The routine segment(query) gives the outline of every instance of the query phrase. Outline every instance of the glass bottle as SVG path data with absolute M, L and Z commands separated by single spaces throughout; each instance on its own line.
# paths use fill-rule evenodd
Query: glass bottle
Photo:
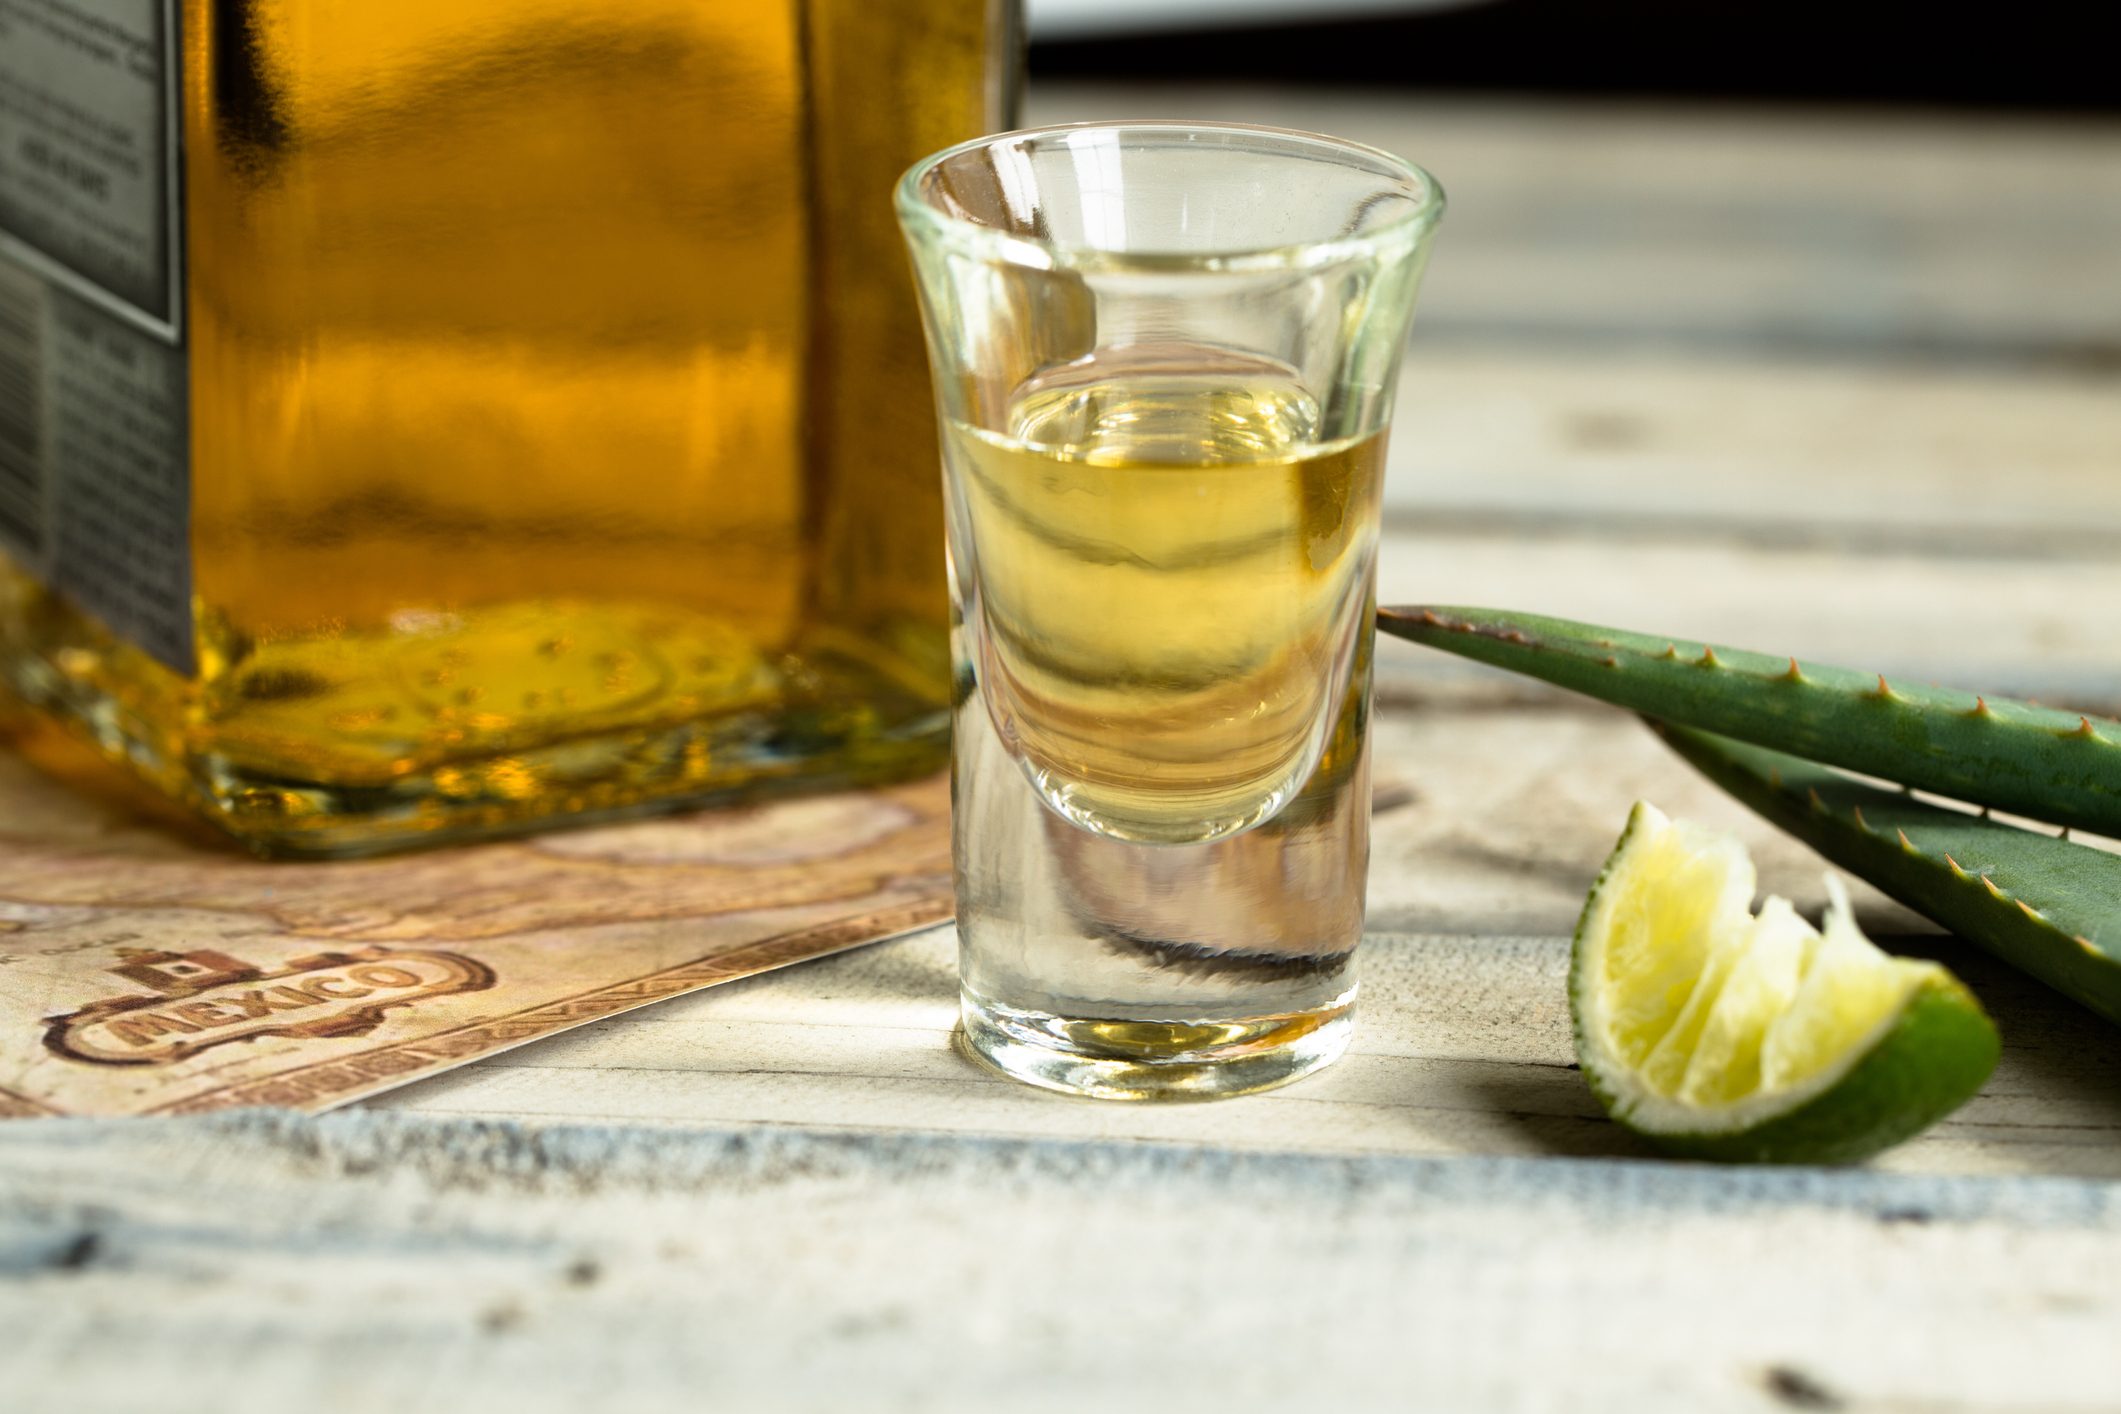
M 263 852 L 343 855 L 802 782 L 857 782 L 907 774 L 942 761 L 950 705 L 935 440 L 916 312 L 889 200 L 893 179 L 920 154 L 1002 124 L 1018 34 L 1009 0 L 122 0 L 102 6 L 5 0 L 1 14 L 0 197 L 0 678 L 43 727 L 62 726 Z

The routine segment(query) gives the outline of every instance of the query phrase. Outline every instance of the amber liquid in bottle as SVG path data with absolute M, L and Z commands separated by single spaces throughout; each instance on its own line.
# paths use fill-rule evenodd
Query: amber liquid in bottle
M 361 0 L 186 0 L 182 27 L 191 429 L 190 534 L 198 674 L 177 674 L 16 575 L 6 651 L 15 687 L 260 849 L 339 854 L 794 781 L 877 779 L 941 761 L 949 706 L 940 496 L 919 325 L 890 213 L 890 183 L 911 159 L 994 122 L 1002 22 L 982 0 L 863 5 L 857 0 Z

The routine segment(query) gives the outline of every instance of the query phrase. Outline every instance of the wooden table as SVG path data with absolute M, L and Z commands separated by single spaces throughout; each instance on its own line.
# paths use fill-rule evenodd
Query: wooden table
M 944 928 L 612 1019 L 314 1122 L 271 1113 L 182 1122 L 41 1121 L 0 1129 L 0 1389 L 33 1396 L 9 1409 L 823 1409 L 1077 1408 L 1149 1398 L 1367 1409 L 2085 1409 L 2121 1407 L 2121 1077 L 2113 1029 L 1866 892 L 1864 922 L 1894 947 L 1947 960 L 1988 1002 L 2006 1037 L 1995 1079 L 1955 1117 L 1861 1171 L 1766 1171 L 1657 1163 L 1603 1119 L 1572 1067 L 1562 977 L 1581 894 L 1636 797 L 1744 834 L 1770 888 L 1816 909 L 1820 863 L 1716 794 L 1625 716 L 1395 644 L 1382 651 L 1376 739 L 1383 777 L 1360 1034 L 1346 1060 L 1289 1090 L 1223 1106 L 1144 1108 L 1076 1104 L 996 1081 L 951 1050 L 953 940 Z M 1511 605 L 2117 710 L 2121 694 L 2121 125 L 1421 101 L 1367 95 L 1071 89 L 1038 93 L 1034 117 L 1209 115 L 1323 129 L 1401 149 L 1440 173 L 1453 198 L 1404 376 L 1381 597 Z

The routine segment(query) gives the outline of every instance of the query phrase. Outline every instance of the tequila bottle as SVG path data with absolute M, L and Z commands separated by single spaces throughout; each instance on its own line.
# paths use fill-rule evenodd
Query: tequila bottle
M 262 851 L 333 854 L 496 832 L 787 783 L 879 779 L 940 763 L 948 730 L 948 650 L 934 428 L 913 298 L 888 199 L 893 179 L 918 155 L 1000 124 L 1017 28 L 1003 0 L 21 0 L 0 0 L 0 676 L 39 731 L 84 739 Z

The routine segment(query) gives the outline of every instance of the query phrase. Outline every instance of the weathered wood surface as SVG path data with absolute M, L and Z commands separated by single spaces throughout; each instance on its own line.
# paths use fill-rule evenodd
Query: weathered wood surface
M 1440 179 L 1450 202 L 1417 322 L 1418 338 L 1505 338 L 1601 354 L 1612 342 L 1688 344 L 1750 358 L 1795 350 L 2112 370 L 2117 344 L 2114 234 L 2121 226 L 2114 123 L 1995 115 L 1874 112 L 1442 97 L 1354 90 L 1073 83 L 1034 88 L 1026 117 L 1034 123 L 1141 117 L 1236 121 L 1318 130 L 1378 145 L 1424 165 Z
M 1438 173 L 1451 197 L 1406 360 L 1391 451 L 1381 598 L 1500 604 L 2111 707 L 2121 704 L 2121 539 L 2121 125 L 2104 123 L 1492 102 L 1301 91 L 1073 84 L 1034 91 L 1029 121 L 1182 116 L 1316 128 L 1401 151 Z M 1385 658 L 1388 688 L 1411 675 L 1413 659 Z M 1423 669 L 1455 685 L 1460 669 Z
M 1762 547 L 1701 535 L 1665 540 L 1491 531 L 1462 535 L 1403 528 L 1387 537 L 1381 551 L 1380 603 L 1446 602 L 1522 609 L 1871 669 L 1902 677 L 1994 690 L 2110 713 L 2121 707 L 2121 621 L 2109 606 L 2121 603 L 2121 556 L 1982 560 L 1807 546 Z M 1415 701 L 1480 680 L 1483 693 L 1530 693 L 1468 666 L 1397 650 L 1379 657 L 1380 683 L 1390 701 Z M 2120 468 L 2109 493 L 2121 494 Z
M 1142 1108 L 1089 1105 L 1032 1093 L 977 1068 L 950 1048 L 955 1004 L 955 935 L 945 928 L 742 982 L 612 1021 L 381 1098 L 373 1104 L 428 1114 L 587 1122 L 765 1124 L 1196 1142 L 1226 1148 L 1362 1153 L 1642 1156 L 1648 1152 L 1605 1120 L 1574 1068 L 1564 988 L 1570 932 L 1586 888 L 1636 796 L 1740 832 L 1753 845 L 1767 887 L 1814 911 L 1824 901 L 1818 860 L 1732 804 L 1622 713 L 1489 708 L 1397 714 L 1379 727 L 1380 761 L 1412 797 L 1378 816 L 1360 1024 L 1351 1054 L 1326 1071 L 1291 1088 L 1227 1105 Z M 1906 1172 L 2062 1174 L 2121 1180 L 2121 1074 L 2110 1063 L 2118 1040 L 2111 1026 L 1866 891 L 1859 892 L 1863 922 L 1895 947 L 1945 960 L 1981 994 L 2005 1035 L 2005 1058 L 1981 1095 L 1943 1123 L 1877 1162 Z
M 2121 445 L 2121 380 L 2111 368 L 2003 366 L 1935 359 L 1730 354 L 1668 348 L 1609 350 L 1594 358 L 1579 351 L 1420 329 L 1403 365 L 1387 509 L 1397 520 L 1447 530 L 1531 529 L 1642 539 L 1687 539 L 2011 560 L 2108 561 L 2121 526 L 2121 500 L 2112 495 L 2116 447 Z M 1448 288 L 1453 271 L 1439 259 L 1435 282 Z
M 1181 1400 L 1189 1406 L 1339 1410 L 2101 1410 L 2121 1395 L 2111 1336 L 2121 1312 L 2121 1189 L 2101 1184 L 1525 1160 L 1334 1159 L 925 1136 L 439 1126 L 359 1112 L 319 1120 L 59 1121 L 0 1129 L 0 1364 L 13 1410 L 124 1414 L 140 1410 L 645 1411 L 1084 1410 Z
M 1438 172 L 1453 197 L 1403 377 L 1389 484 L 1380 598 L 1503 604 L 2033 695 L 2113 712 L 2121 703 L 2121 507 L 2121 380 L 2113 306 L 2086 293 L 2121 288 L 2121 130 L 2031 121 L 1802 117 L 1215 90 L 1073 86 L 1034 95 L 1033 122 L 1134 115 L 1214 117 L 1330 130 L 1406 153 Z M 1380 651 L 1379 762 L 1413 799 L 1379 818 L 1363 1027 L 1346 1063 L 1289 1091 L 1220 1109 L 1104 1110 L 1020 1094 L 949 1054 L 951 940 L 947 930 L 703 996 L 404 1092 L 384 1103 L 425 1112 L 1093 1136 L 1342 1152 L 1637 1153 L 1598 1113 L 1572 1070 L 1561 985 L 1567 934 L 1587 883 L 1636 796 L 1740 831 L 1763 862 L 1763 884 L 1817 909 L 1818 862 L 1713 791 L 1625 719 L 1527 684 L 1393 644 Z M 2005 1061 L 1982 1097 L 1878 1166 L 1913 1171 L 2121 1175 L 2121 1095 L 2110 1029 L 1866 891 L 1864 921 L 1902 947 L 1941 955 L 1981 990 L 2006 1032 Z
M 52 1409 L 213 1408 L 952 1408 L 1007 1402 L 1033 1409 L 1185 1395 L 1346 1408 L 2080 1410 L 2121 1408 L 2111 1331 L 2121 1312 L 2121 1086 L 2113 1029 L 1865 892 L 1863 921 L 1894 946 L 1943 957 L 1983 995 L 2006 1036 L 1997 1076 L 1963 1111 L 1864 1171 L 1776 1173 L 1643 1163 L 1571 1071 L 1561 969 L 1581 892 L 1638 795 L 1746 836 L 1770 888 L 1817 907 L 1819 863 L 1708 788 L 1624 716 L 1396 643 L 1381 650 L 1377 761 L 1397 803 L 1379 816 L 1362 1026 L 1343 1063 L 1286 1091 L 1216 1107 L 1078 1105 L 998 1082 L 948 1049 L 954 981 L 947 928 L 663 1004 L 406 1088 L 335 1119 L 0 1126 L 0 1387 Z M 1815 117 L 1230 91 L 1077 88 L 1036 94 L 1032 118 L 1189 114 L 1333 130 L 1407 152 L 1439 172 L 1453 195 L 1403 384 L 1381 583 L 1384 599 L 1499 603 L 2121 710 L 2121 330 L 2121 124 L 1830 115 Z

